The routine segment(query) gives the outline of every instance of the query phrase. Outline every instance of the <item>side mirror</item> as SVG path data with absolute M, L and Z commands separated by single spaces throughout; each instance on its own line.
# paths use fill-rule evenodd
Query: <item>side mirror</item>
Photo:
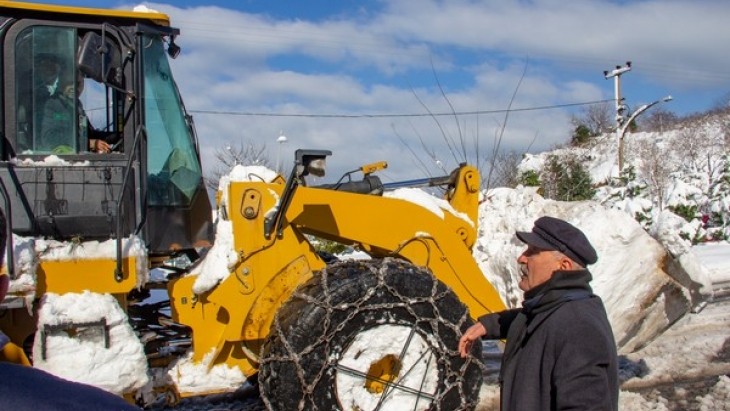
M 332 152 L 328 150 L 306 150 L 298 149 L 295 153 L 296 158 L 297 172 L 298 177 L 302 177 L 310 174 L 320 178 L 325 175 L 326 161 L 326 157 L 332 154 Z

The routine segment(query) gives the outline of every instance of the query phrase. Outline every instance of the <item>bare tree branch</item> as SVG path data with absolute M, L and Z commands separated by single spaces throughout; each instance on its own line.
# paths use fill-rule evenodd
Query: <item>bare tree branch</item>
M 444 130 L 444 129 L 436 116 L 434 116 L 432 111 L 428 107 L 420 98 L 411 86 L 411 91 L 417 100 L 424 108 L 428 113 L 437 125 L 441 133 L 443 139 L 446 143 L 448 148 L 454 159 L 458 165 L 459 161 L 456 156 L 454 149 L 450 144 L 450 140 Z M 440 162 L 437 158 L 436 163 L 440 165 Z
M 435 70 L 432 59 L 431 61 L 431 66 L 434 77 L 437 85 L 442 96 L 447 103 L 450 108 L 454 118 L 459 136 L 460 145 L 462 149 L 464 161 L 466 161 L 466 150 L 465 143 L 459 122 L 458 116 L 455 109 L 452 104 L 450 100 L 444 91 L 439 78 Z M 456 148 L 456 143 L 451 138 L 451 141 Z M 459 162 L 457 159 L 457 165 Z
M 495 144 L 493 152 L 492 157 L 495 157 L 499 150 L 504 134 L 508 120 L 510 112 L 520 86 L 526 75 L 529 60 L 530 59 L 526 58 L 524 68 L 519 80 L 514 90 L 509 102 L 500 131 Z M 490 183 L 492 172 L 492 168 L 490 168 L 486 181 L 486 185 L 485 189 L 488 190 L 490 187 Z
M 414 159 L 419 169 L 426 175 L 431 176 L 431 174 L 427 166 L 420 158 L 400 134 L 395 127 L 395 125 L 391 123 L 391 127 L 399 140 L 406 148 L 410 152 Z M 422 138 L 421 143 L 423 144 Z M 414 126 L 411 124 L 412 128 Z M 419 137 L 420 140 L 420 134 Z

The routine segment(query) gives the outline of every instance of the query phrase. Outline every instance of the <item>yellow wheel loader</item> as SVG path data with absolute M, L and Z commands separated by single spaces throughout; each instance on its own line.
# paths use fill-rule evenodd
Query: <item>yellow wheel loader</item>
M 54 356 L 74 355 L 57 347 L 97 339 L 87 357 L 102 358 L 121 344 L 141 346 L 146 380 L 132 383 L 106 382 L 130 400 L 144 401 L 143 391 L 166 391 L 175 398 L 232 390 L 238 387 L 185 387 L 185 372 L 195 367 L 204 374 L 222 369 L 259 383 L 263 402 L 271 410 L 308 409 L 409 409 L 450 410 L 475 408 L 482 372 L 479 349 L 463 360 L 456 349 L 459 337 L 477 316 L 503 308 L 503 303 L 472 257 L 471 249 L 476 241 L 479 171 L 465 164 L 443 177 L 385 184 L 376 176 L 386 163 L 365 164 L 331 184 L 308 185 L 309 175 L 323 176 L 329 150 L 297 150 L 290 175 L 270 178 L 254 174 L 222 185 L 216 197 L 215 212 L 204 187 L 198 142 L 190 115 L 185 110 L 167 60 L 179 54 L 178 33 L 163 13 L 92 9 L 0 0 L 0 43 L 2 50 L 3 109 L 0 113 L 3 143 L 0 147 L 0 207 L 7 217 L 9 242 L 5 268 L 10 280 L 9 294 L 1 306 L 0 329 L 10 338 L 14 356 L 25 350 L 33 366 L 52 364 Z M 442 187 L 437 211 L 387 194 L 396 188 L 416 186 Z M 330 261 L 312 245 L 319 240 L 337 241 L 368 253 L 369 259 Z M 91 316 L 95 307 L 111 302 L 115 309 L 99 318 Z M 165 296 L 152 303 L 139 302 L 151 293 Z M 120 335 L 127 327 L 134 335 L 134 345 Z M 160 280 L 149 274 L 156 268 L 169 274 Z M 90 304 L 71 304 L 86 297 Z

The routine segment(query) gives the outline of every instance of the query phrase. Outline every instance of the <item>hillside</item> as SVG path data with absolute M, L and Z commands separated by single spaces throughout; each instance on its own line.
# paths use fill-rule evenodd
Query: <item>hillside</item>
M 595 193 L 593 199 L 608 207 L 625 211 L 641 223 L 648 232 L 659 240 L 667 230 L 678 230 L 685 241 L 678 243 L 664 243 L 672 253 L 681 253 L 686 246 L 710 240 L 727 240 L 730 236 L 730 123 L 730 111 L 724 110 L 678 121 L 666 130 L 630 133 L 625 136 L 625 165 L 622 174 L 617 170 L 618 146 L 616 135 L 612 133 L 595 137 L 583 146 L 561 148 L 537 154 L 527 154 L 520 165 L 520 172 L 524 174 L 531 170 L 540 175 L 544 184 L 545 168 L 552 156 L 563 162 L 574 159 L 589 173 Z

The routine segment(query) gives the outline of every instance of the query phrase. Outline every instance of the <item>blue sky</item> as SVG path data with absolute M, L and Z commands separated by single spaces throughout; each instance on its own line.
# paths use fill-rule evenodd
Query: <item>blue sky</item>
M 177 42 L 184 50 L 172 66 L 189 110 L 194 113 L 199 135 L 204 142 L 204 164 L 219 148 L 249 140 L 265 142 L 270 152 L 281 150 L 285 159 L 297 147 L 332 149 L 334 169 L 353 169 L 352 162 L 389 161 L 386 180 L 439 174 L 437 163 L 452 167 L 459 161 L 483 162 L 502 132 L 501 150 L 537 151 L 568 142 L 571 116 L 588 106 L 581 104 L 614 98 L 614 81 L 605 79 L 602 72 L 631 60 L 634 69 L 622 76 L 622 93 L 631 109 L 671 94 L 675 99 L 662 107 L 681 115 L 706 110 L 730 94 L 730 57 L 726 44 L 730 36 L 730 2 L 723 0 L 566 1 L 562 0 L 505 1 L 501 0 L 262 1 L 188 1 L 141 3 L 170 15 L 172 24 L 183 31 Z M 406 114 L 447 113 L 453 110 L 460 113 L 483 112 L 478 115 L 370 118 L 277 117 L 215 113 L 378 114 Z M 138 3 L 98 0 L 93 1 L 67 0 L 52 3 L 127 9 Z M 511 112 L 506 121 L 504 112 L 488 113 L 507 109 L 514 93 L 513 109 L 552 108 Z M 275 141 L 281 131 L 290 139 L 286 146 L 277 147 Z

